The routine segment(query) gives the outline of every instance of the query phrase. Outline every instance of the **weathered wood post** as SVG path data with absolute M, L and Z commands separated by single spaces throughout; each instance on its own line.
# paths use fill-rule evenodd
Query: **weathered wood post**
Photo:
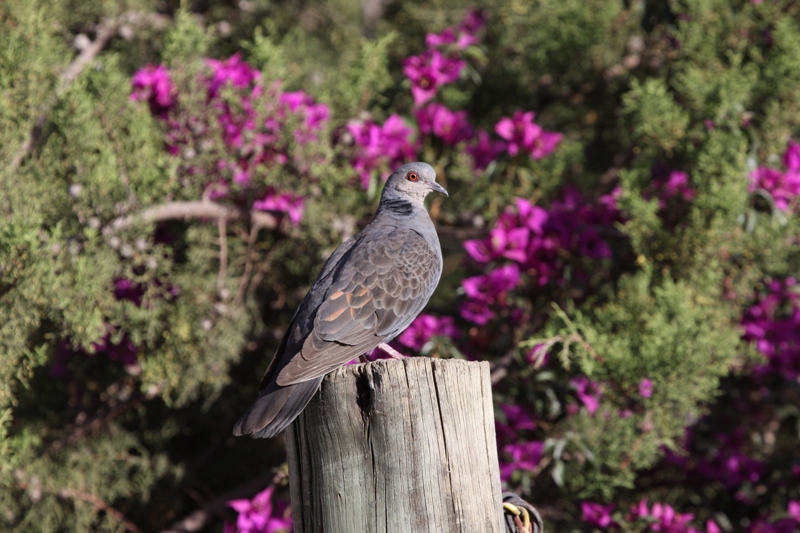
M 319 392 L 302 414 L 286 431 L 292 506 L 296 533 L 402 532 L 499 533 L 503 531 L 501 494 L 488 363 L 418 357 L 400 361 L 392 360 L 345 367 L 326 377 Z

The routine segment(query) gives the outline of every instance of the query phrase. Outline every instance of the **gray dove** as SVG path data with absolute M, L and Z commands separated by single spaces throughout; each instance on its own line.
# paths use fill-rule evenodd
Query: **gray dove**
M 318 389 L 325 375 L 379 346 L 397 358 L 401 355 L 384 345 L 405 330 L 424 308 L 438 283 L 442 270 L 442 254 L 436 230 L 422 200 L 432 191 L 449 194 L 436 180 L 435 170 L 425 162 L 405 164 L 393 172 L 386 182 L 376 214 L 367 226 L 340 246 L 328 259 L 314 284 L 300 304 L 259 386 L 259 396 L 234 427 L 234 435 L 252 434 L 256 438 L 268 438 L 277 435 L 300 414 Z

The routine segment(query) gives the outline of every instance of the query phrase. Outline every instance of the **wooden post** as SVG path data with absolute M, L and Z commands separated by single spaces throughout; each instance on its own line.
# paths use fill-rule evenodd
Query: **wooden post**
M 503 531 L 501 494 L 488 363 L 415 357 L 400 361 L 392 360 L 343 367 L 325 378 L 320 390 L 303 413 L 286 431 L 292 507 L 295 533 L 394 533 L 398 532 L 499 533 Z

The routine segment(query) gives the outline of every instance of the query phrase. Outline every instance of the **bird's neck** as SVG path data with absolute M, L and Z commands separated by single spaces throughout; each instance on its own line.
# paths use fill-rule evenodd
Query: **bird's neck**
M 386 190 L 383 195 L 376 215 L 390 216 L 400 218 L 410 216 L 420 209 L 427 214 L 427 212 L 422 198 L 413 197 Z

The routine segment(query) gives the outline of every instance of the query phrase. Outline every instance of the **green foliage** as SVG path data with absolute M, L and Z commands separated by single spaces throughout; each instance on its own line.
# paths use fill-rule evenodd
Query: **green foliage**
M 369 114 L 377 123 L 396 112 L 410 118 L 412 102 L 399 60 L 423 50 L 425 34 L 459 22 L 468 1 L 390 2 L 373 38 L 366 38 L 359 2 L 205 2 L 201 8 L 147 0 L 34 2 L 13 0 L 0 6 L 0 344 L 0 529 L 20 531 L 120 531 L 120 520 L 101 506 L 120 509 L 144 530 L 160 530 L 197 508 L 196 494 L 209 499 L 282 462 L 280 448 L 230 438 L 230 428 L 254 395 L 257 381 L 291 316 L 322 263 L 336 245 L 366 223 L 380 191 L 359 188 L 343 124 Z M 751 355 L 740 339 L 739 318 L 760 279 L 796 272 L 798 219 L 765 208 L 748 187 L 748 173 L 759 165 L 777 166 L 787 140 L 800 129 L 800 12 L 792 2 L 701 0 L 665 3 L 592 0 L 491 1 L 486 40 L 471 53 L 468 75 L 439 94 L 448 107 L 469 111 L 471 123 L 488 131 L 516 110 L 535 110 L 543 128 L 566 134 L 556 153 L 540 161 L 518 156 L 475 174 L 466 151 L 429 140 L 421 149 L 451 193 L 450 200 L 433 204 L 446 255 L 446 272 L 431 308 L 457 315 L 464 238 L 478 238 L 516 196 L 547 207 L 570 184 L 592 199 L 621 186 L 614 260 L 599 264 L 586 283 L 566 273 L 571 288 L 537 287 L 525 294 L 526 324 L 494 330 L 484 357 L 519 356 L 496 393 L 535 405 L 547 425 L 547 471 L 519 481 L 535 503 L 558 508 L 553 516 L 573 515 L 572 498 L 620 499 L 718 396 L 720 378 Z M 331 121 L 315 143 L 298 144 L 289 126 L 278 135 L 296 160 L 253 168 L 252 183 L 304 195 L 307 208 L 301 226 L 253 229 L 246 220 L 231 220 L 223 228 L 205 219 L 114 225 L 164 203 L 204 199 L 226 146 L 214 120 L 174 158 L 165 149 L 165 127 L 143 103 L 129 100 L 132 73 L 149 62 L 167 65 L 178 89 L 177 121 L 213 115 L 204 83 L 207 57 L 225 59 L 236 51 L 263 73 L 265 88 L 279 81 L 285 91 L 303 90 L 331 107 Z M 94 38 L 97 23 L 125 13 L 140 13 L 69 85 L 60 77 L 79 53 L 71 45 L 79 33 Z M 604 384 L 602 409 L 568 416 L 557 399 L 571 394 L 566 383 L 580 373 Z M 657 168 L 687 172 L 693 201 L 659 203 Z M 551 343 L 562 364 L 542 370 L 522 361 L 526 338 Z M 124 347 L 129 342 L 137 347 L 137 362 L 112 361 L 100 354 L 103 343 Z M 116 298 L 118 280 L 132 280 L 138 301 Z M 653 381 L 653 395 L 646 399 L 636 392 L 643 376 Z M 225 87 L 223 97 L 229 106 L 242 105 L 235 88 Z M 435 353 L 459 352 L 450 341 L 426 348 Z M 255 111 L 265 117 L 270 101 L 258 101 Z M 249 191 L 232 186 L 243 206 Z M 466 327 L 470 341 L 478 342 L 477 328 Z M 67 374 L 54 375 L 61 361 Z

